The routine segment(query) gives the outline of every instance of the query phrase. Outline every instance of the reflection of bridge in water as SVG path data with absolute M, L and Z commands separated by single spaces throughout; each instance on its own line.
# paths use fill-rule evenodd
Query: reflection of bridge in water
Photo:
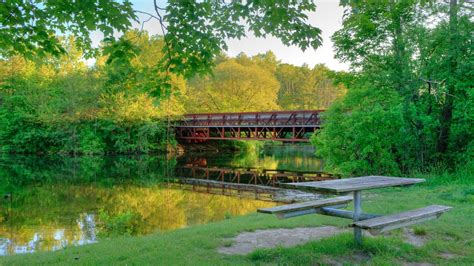
M 212 167 L 187 166 L 183 167 L 175 168 L 175 175 L 179 177 L 215 181 L 232 183 L 237 184 L 243 184 L 276 187 L 280 183 L 287 183 L 311 181 L 321 181 L 335 178 L 333 176 L 323 172 L 305 171 L 295 171 L 283 170 L 248 168 L 244 169 L 239 169 Z
M 283 202 L 294 201 L 302 197 L 313 197 L 313 194 L 291 190 L 279 188 L 279 183 L 288 183 L 314 181 L 319 181 L 338 178 L 323 172 L 307 171 L 296 171 L 268 169 L 246 168 L 239 168 L 235 169 L 229 168 L 192 166 L 184 166 L 175 169 L 176 182 L 189 185 L 193 191 L 236 196 L 248 196 L 262 200 L 283 201 Z M 286 195 L 289 193 L 293 195 Z
M 177 121 L 174 126 L 177 139 L 192 142 L 203 142 L 209 140 L 274 140 L 288 142 L 305 142 L 309 141 L 309 137 L 321 126 L 320 115 L 322 110 L 297 110 L 293 111 L 253 112 L 231 113 L 187 114 L 181 120 Z

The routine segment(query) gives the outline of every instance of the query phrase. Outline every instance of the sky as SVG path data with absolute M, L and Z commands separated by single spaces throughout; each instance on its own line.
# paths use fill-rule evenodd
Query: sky
M 296 46 L 284 46 L 279 39 L 271 37 L 264 38 L 256 38 L 253 34 L 239 40 L 236 39 L 228 40 L 228 51 L 225 52 L 232 57 L 242 52 L 250 56 L 260 53 L 264 53 L 269 50 L 273 51 L 277 58 L 284 63 L 288 63 L 299 66 L 306 64 L 311 67 L 317 64 L 324 64 L 331 69 L 336 70 L 348 70 L 348 64 L 341 62 L 334 58 L 333 46 L 330 37 L 334 32 L 341 28 L 342 22 L 343 9 L 339 5 L 339 0 L 316 0 L 317 7 L 316 11 L 308 14 L 310 24 L 319 28 L 322 30 L 323 45 L 316 50 L 312 49 L 308 49 L 303 52 Z M 153 0 L 131 0 L 135 8 L 133 9 L 154 13 L 153 4 Z M 158 22 L 151 20 L 144 25 L 144 29 L 153 34 L 162 34 Z M 94 38 L 97 43 L 101 40 L 100 35 L 95 34 Z M 160 0 L 157 2 L 161 6 L 166 6 L 166 1 Z M 140 15 L 140 19 L 144 20 L 148 17 Z M 140 28 L 140 24 L 137 23 L 133 26 Z

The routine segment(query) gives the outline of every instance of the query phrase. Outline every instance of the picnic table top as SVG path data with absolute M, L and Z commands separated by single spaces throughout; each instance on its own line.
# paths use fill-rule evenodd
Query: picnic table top
M 396 186 L 409 185 L 424 182 L 426 179 L 414 178 L 391 177 L 383 176 L 365 176 L 361 177 L 351 178 L 323 181 L 310 182 L 292 183 L 287 183 L 283 185 L 295 188 L 297 188 L 314 190 L 324 192 L 331 192 L 336 193 L 357 191 L 371 189 Z

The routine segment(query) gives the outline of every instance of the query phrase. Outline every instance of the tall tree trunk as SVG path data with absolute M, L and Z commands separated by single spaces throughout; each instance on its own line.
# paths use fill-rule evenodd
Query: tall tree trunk
M 408 84 L 408 80 L 410 79 L 409 68 L 406 47 L 406 42 L 403 30 L 404 30 L 404 23 L 402 13 L 399 9 L 402 9 L 396 4 L 392 4 L 394 10 L 392 10 L 393 18 L 393 28 L 393 50 L 395 58 L 393 68 L 394 70 L 392 79 L 397 90 L 403 97 L 409 101 L 413 94 Z
M 395 66 L 394 64 L 395 72 L 395 82 L 396 82 L 395 86 L 399 93 L 406 97 L 406 92 L 404 88 L 404 72 L 403 68 L 405 67 L 403 62 L 404 52 L 405 52 L 402 34 L 402 24 L 401 19 L 398 15 L 395 21 L 395 36 L 393 45 L 395 56 Z
M 445 102 L 441 112 L 440 121 L 440 128 L 437 146 L 437 151 L 442 154 L 446 153 L 448 148 L 450 128 L 451 126 L 453 110 L 453 105 L 455 92 L 456 74 L 458 53 L 457 40 L 457 16 L 458 11 L 457 0 L 450 0 L 449 19 L 449 34 L 448 67 L 448 73 L 446 81 L 447 93 L 446 91 Z

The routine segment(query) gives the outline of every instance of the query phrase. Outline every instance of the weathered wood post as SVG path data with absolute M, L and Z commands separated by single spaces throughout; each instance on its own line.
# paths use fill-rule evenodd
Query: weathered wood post
M 354 191 L 353 194 L 354 208 L 353 222 L 359 221 L 361 213 L 362 213 L 361 200 L 361 191 Z M 355 240 L 358 245 L 362 244 L 362 229 L 357 227 L 354 227 L 354 236 Z

